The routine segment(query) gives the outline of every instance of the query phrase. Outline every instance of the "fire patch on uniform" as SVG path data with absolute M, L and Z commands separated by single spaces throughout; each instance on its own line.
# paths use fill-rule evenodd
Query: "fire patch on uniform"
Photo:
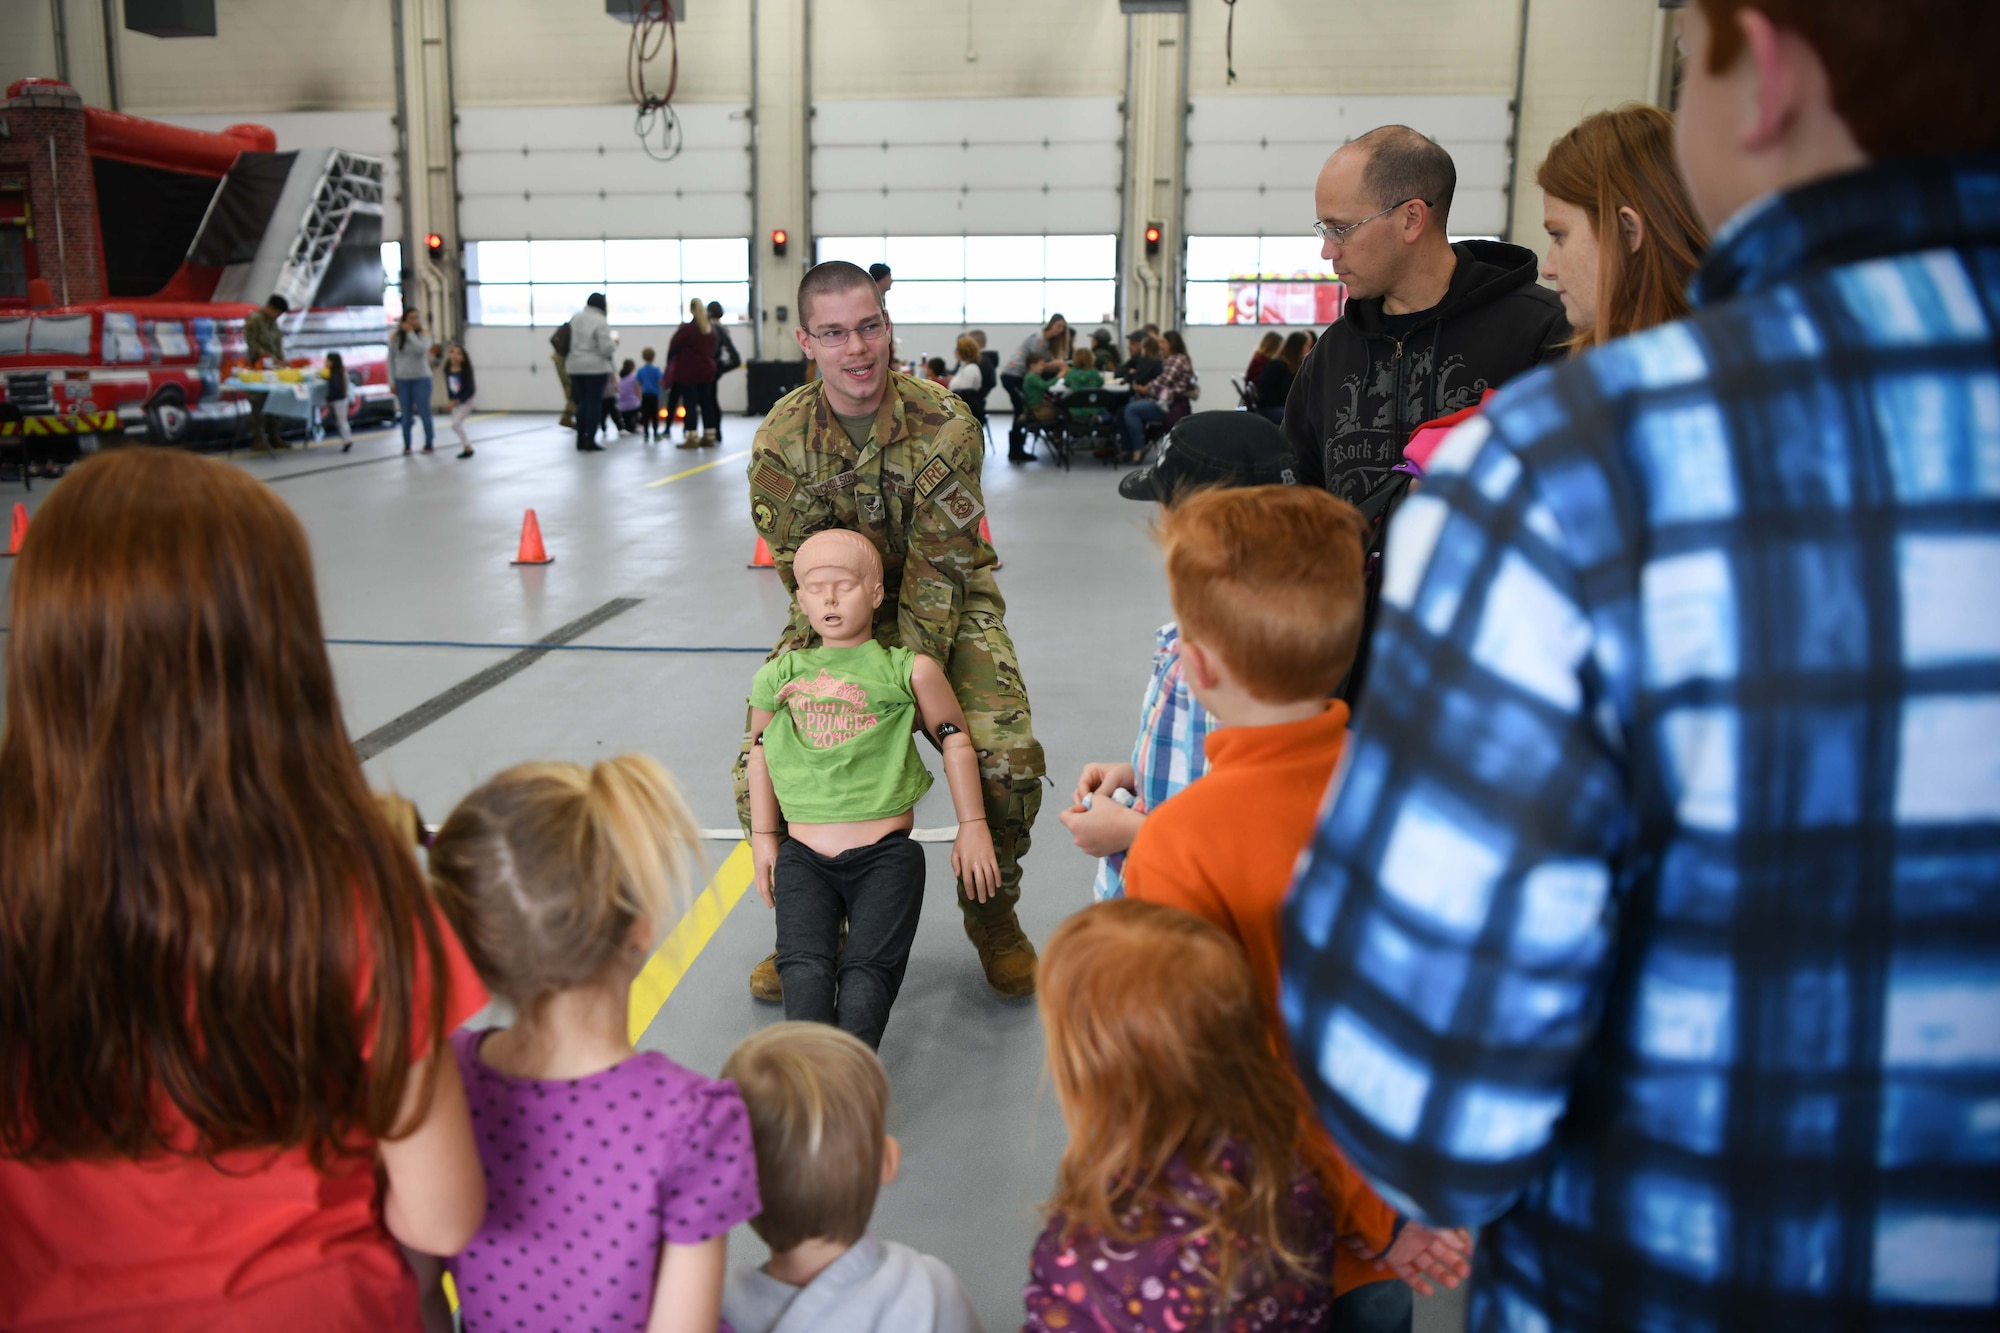
M 952 475 L 952 468 L 942 457 L 934 457 L 922 470 L 918 475 L 915 483 L 920 495 L 927 498 Z
M 976 520 L 983 510 L 983 504 L 960 482 L 953 482 L 951 486 L 941 491 L 934 497 L 934 501 L 957 528 L 964 529 Z

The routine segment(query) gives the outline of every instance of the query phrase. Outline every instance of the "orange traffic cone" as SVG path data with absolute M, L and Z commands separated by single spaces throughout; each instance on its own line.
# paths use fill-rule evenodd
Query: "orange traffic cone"
M 553 563 L 553 557 L 546 553 L 535 512 L 531 507 L 525 513 L 517 557 L 511 563 L 515 565 L 542 565 Z
M 29 522 L 28 513 L 24 504 L 17 501 L 13 507 L 10 528 L 10 537 L 5 556 L 10 557 L 18 555 L 28 530 Z
M 988 546 L 993 546 L 994 542 L 987 516 L 982 513 L 979 523 L 979 536 Z M 997 559 L 993 568 L 997 570 L 1003 567 Z
M 756 542 L 752 560 L 747 567 L 752 569 L 767 568 L 775 569 L 775 563 L 771 552 L 763 536 L 759 535 Z

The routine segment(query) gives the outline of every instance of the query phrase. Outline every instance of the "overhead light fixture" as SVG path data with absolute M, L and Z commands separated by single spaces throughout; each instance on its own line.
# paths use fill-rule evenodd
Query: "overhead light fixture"
M 215 0 L 124 0 L 124 25 L 126 29 L 160 38 L 215 37 L 218 31 Z
M 1120 11 L 1124 14 L 1178 14 L 1185 15 L 1188 11 L 1187 0 L 1120 0 Z
M 629 24 L 637 22 L 643 13 L 650 11 L 650 16 L 656 20 L 664 19 L 661 0 L 605 0 L 605 9 L 608 16 Z M 673 21 L 677 24 L 686 22 L 686 12 L 687 0 L 670 0 L 673 12 Z

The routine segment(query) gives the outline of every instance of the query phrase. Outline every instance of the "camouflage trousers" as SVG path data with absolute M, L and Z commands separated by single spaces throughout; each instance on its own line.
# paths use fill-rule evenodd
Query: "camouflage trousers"
M 560 353 L 552 353 L 552 358 L 558 379 L 563 391 L 564 405 L 559 425 L 566 428 L 574 425 L 575 403 L 571 380 L 566 368 L 566 358 Z
M 959 906 L 967 918 L 980 923 L 1012 913 L 1020 896 L 1021 860 L 1029 852 L 1033 824 L 1041 805 L 1045 763 L 1042 746 L 1033 738 L 1029 703 L 1013 644 L 999 615 L 986 611 L 968 611 L 962 614 L 946 673 L 965 716 L 978 759 L 985 810 L 998 861 L 1001 882 L 997 894 L 982 905 L 967 896 L 962 881 L 957 887 Z M 749 749 L 747 714 L 744 740 L 732 770 L 740 823 L 747 835 L 750 825 L 746 766 Z M 809 646 L 811 631 L 794 626 L 781 638 L 777 651 Z

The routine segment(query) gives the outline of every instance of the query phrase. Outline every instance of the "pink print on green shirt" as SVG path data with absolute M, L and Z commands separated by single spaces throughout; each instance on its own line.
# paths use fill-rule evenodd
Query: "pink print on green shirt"
M 789 712 L 795 731 L 815 749 L 830 749 L 859 737 L 879 725 L 879 715 L 869 710 L 867 694 L 859 684 L 838 679 L 823 669 L 811 680 L 794 680 L 781 687 L 777 696 L 778 705 Z

